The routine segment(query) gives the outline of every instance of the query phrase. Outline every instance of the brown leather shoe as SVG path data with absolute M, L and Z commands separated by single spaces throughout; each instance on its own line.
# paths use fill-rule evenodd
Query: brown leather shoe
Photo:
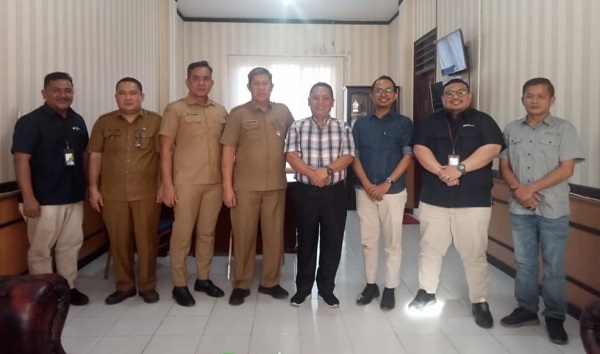
M 119 303 L 128 298 L 136 295 L 136 289 L 131 289 L 133 290 L 125 291 L 120 291 L 118 290 L 109 295 L 105 300 L 106 305 L 111 305 Z
M 139 296 L 143 298 L 144 302 L 149 303 L 155 303 L 159 301 L 159 295 L 155 289 L 150 289 L 152 290 L 143 291 L 139 291 Z

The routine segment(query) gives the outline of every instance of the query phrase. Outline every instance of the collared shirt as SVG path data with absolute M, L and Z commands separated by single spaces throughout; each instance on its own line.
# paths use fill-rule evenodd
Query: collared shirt
M 21 117 L 16 123 L 13 138 L 12 153 L 24 153 L 30 155 L 31 181 L 34 195 L 41 205 L 61 205 L 75 203 L 84 200 L 86 187 L 83 157 L 88 141 L 88 134 L 85 123 L 82 117 L 70 108 L 64 118 L 45 104 L 35 110 Z M 68 166 L 65 161 L 65 150 L 71 150 L 74 157 L 74 165 Z
M 338 158 L 344 155 L 354 155 L 354 144 L 350 128 L 346 122 L 330 117 L 326 118 L 325 123 L 323 128 L 319 128 L 317 120 L 313 117 L 309 117 L 293 123 L 288 131 L 284 152 L 297 152 L 300 158 L 308 165 L 315 168 L 324 167 L 329 165 Z M 335 184 L 345 179 L 348 170 L 344 169 L 334 173 L 329 184 Z M 296 172 L 295 179 L 304 184 L 311 185 L 309 177 Z
M 205 105 L 199 105 L 189 96 L 172 103 L 167 106 L 164 112 L 159 134 L 174 138 L 173 165 L 173 184 L 217 184 L 222 182 L 221 171 L 221 151 L 220 138 L 225 125 L 227 112 L 223 106 L 211 100 Z
M 289 128 L 295 120 L 286 105 L 271 102 L 267 112 L 263 111 L 250 101 L 242 105 L 233 108 L 228 117 L 221 139 L 221 144 L 236 148 L 235 161 L 233 175 L 233 188 L 237 191 L 267 191 L 285 189 L 287 184 L 285 174 L 285 158 L 283 153 L 285 137 Z
M 160 126 L 161 116 L 154 112 L 143 110 L 130 124 L 117 110 L 100 116 L 93 127 L 88 146 L 89 152 L 102 154 L 101 164 L 100 192 L 105 200 L 134 201 L 154 197 L 158 187 L 159 155 L 160 150 L 158 130 Z
M 448 165 L 449 156 L 452 152 L 454 143 L 454 150 L 462 162 L 466 159 L 480 147 L 489 144 L 495 144 L 505 147 L 502 132 L 492 117 L 471 107 L 456 118 L 462 120 L 452 138 L 450 134 L 452 115 L 445 110 L 439 110 L 433 113 L 422 122 L 415 135 L 414 145 L 424 145 L 430 150 L 441 165 Z M 492 161 L 489 164 L 475 171 L 469 171 L 461 177 L 459 185 L 450 187 L 443 183 L 435 174 L 423 169 L 422 174 L 422 189 L 420 198 L 423 202 L 437 206 L 450 208 L 459 207 L 491 207 L 491 191 L 493 184 Z
M 539 124 L 535 127 L 531 127 L 524 118 L 511 122 L 505 127 L 504 136 L 507 148 L 500 153 L 500 159 L 508 159 L 515 175 L 520 183 L 527 184 L 537 181 L 559 166 L 561 161 L 574 159 L 577 163 L 584 161 L 584 156 L 581 141 L 575 129 L 571 123 L 565 120 L 549 115 Z M 524 208 L 511 196 L 509 204 L 511 213 L 520 214 L 537 214 L 547 218 L 558 218 L 569 214 L 569 194 L 570 190 L 567 179 L 553 186 L 538 192 L 541 198 L 537 208 L 533 211 Z
M 405 155 L 413 155 L 412 143 L 413 125 L 411 119 L 392 111 L 380 118 L 373 114 L 367 117 L 359 118 L 354 124 L 352 131 L 356 148 L 356 153 L 370 182 L 375 185 L 385 182 L 386 178 L 390 176 Z M 402 192 L 406 186 L 406 178 L 403 174 L 389 189 L 388 194 L 394 194 Z M 357 177 L 355 187 L 363 189 L 362 183 Z

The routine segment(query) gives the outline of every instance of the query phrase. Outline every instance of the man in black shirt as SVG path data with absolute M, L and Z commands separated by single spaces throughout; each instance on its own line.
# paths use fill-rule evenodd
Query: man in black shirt
M 444 84 L 443 99 L 444 109 L 433 113 L 420 126 L 415 136 L 414 147 L 415 156 L 424 168 L 421 195 L 421 237 L 419 261 L 419 291 L 408 307 L 421 309 L 435 302 L 435 293 L 438 287 L 443 257 L 452 242 L 462 258 L 469 289 L 469 295 L 476 324 L 484 328 L 492 328 L 493 319 L 486 301 L 489 281 L 486 253 L 489 221 L 491 216 L 491 190 L 493 186 L 492 161 L 504 146 L 502 132 L 491 116 L 470 107 L 472 98 L 468 84 L 460 79 L 453 79 Z
M 45 76 L 42 94 L 46 102 L 40 107 L 19 119 L 15 126 L 12 149 L 16 176 L 21 194 L 19 208 L 27 224 L 27 229 L 30 246 L 28 253 L 28 265 L 30 274 L 53 273 L 53 260 L 58 274 L 66 278 L 70 287 L 70 304 L 75 305 L 84 305 L 89 302 L 89 298 L 77 290 L 74 283 L 77 275 L 77 264 L 79 251 L 83 242 L 83 200 L 85 196 L 85 168 L 87 164 L 87 153 L 88 133 L 83 118 L 71 108 L 74 93 L 72 79 L 67 73 L 55 72 Z

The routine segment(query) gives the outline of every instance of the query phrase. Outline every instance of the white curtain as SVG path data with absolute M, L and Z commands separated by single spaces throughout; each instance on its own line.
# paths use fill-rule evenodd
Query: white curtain
M 254 67 L 261 66 L 269 70 L 273 76 L 274 86 L 270 101 L 287 104 L 295 119 L 301 119 L 310 116 L 310 111 L 308 104 L 309 91 L 313 84 L 320 82 L 326 82 L 332 86 L 336 101 L 331 113 L 331 117 L 339 117 L 343 120 L 343 98 L 344 58 L 333 56 L 253 56 L 231 55 L 228 58 L 228 71 L 229 75 L 226 102 L 226 106 L 228 110 L 238 105 L 249 101 L 251 97 L 247 87 L 248 80 L 247 75 Z

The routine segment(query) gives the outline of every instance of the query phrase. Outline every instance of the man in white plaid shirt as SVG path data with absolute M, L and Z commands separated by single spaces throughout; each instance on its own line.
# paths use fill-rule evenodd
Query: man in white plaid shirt
M 297 291 L 290 301 L 292 306 L 301 306 L 310 295 L 316 275 L 318 293 L 328 307 L 339 307 L 339 301 L 334 294 L 335 278 L 340 259 L 347 211 L 347 196 L 345 187 L 346 169 L 353 161 L 354 143 L 350 127 L 346 122 L 330 117 L 330 112 L 334 104 L 333 90 L 329 84 L 318 82 L 311 88 L 308 101 L 313 116 L 293 122 L 288 132 L 285 146 L 286 160 L 295 171 L 295 178 L 299 183 L 294 188 L 291 194 L 298 222 L 297 233 L 297 270 L 296 283 Z M 318 271 L 316 267 L 318 242 L 320 233 L 320 254 Z

